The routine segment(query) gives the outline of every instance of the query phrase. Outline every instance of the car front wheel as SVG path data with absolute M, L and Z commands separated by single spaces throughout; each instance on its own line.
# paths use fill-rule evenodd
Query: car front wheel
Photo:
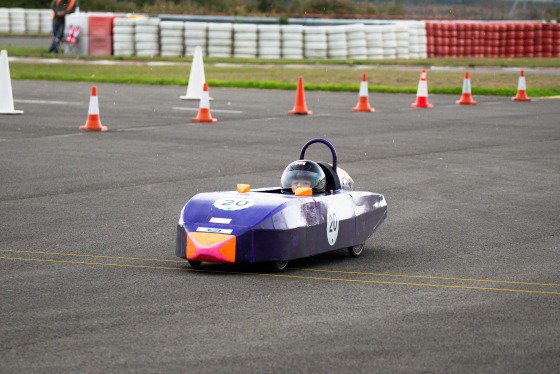
M 277 262 L 273 262 L 273 269 L 280 272 L 286 270 L 287 266 L 288 268 L 289 261 L 275 261 Z
M 364 244 L 361 244 L 350 247 L 347 248 L 347 249 L 350 256 L 351 257 L 355 258 L 361 255 L 363 251 L 364 247 Z

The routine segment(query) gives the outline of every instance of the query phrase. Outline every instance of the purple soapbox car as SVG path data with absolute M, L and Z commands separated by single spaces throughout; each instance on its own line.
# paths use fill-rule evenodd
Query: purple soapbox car
M 334 147 L 325 139 L 313 139 L 306 143 L 301 151 L 300 160 L 304 160 L 305 151 L 312 143 L 323 143 L 329 147 L 333 156 L 332 164 L 317 162 L 324 174 L 325 183 L 323 192 L 317 193 L 313 188 L 298 188 L 293 194 L 280 187 L 252 189 L 247 185 L 238 185 L 237 191 L 199 193 L 189 200 L 181 212 L 177 228 L 176 255 L 188 261 L 195 269 L 203 262 L 226 263 L 271 263 L 276 270 L 285 270 L 290 260 L 308 257 L 335 250 L 347 248 L 349 255 L 354 258 L 361 254 L 365 243 L 387 217 L 387 204 L 383 195 L 364 191 L 353 191 L 353 180 L 341 169 L 337 170 L 337 156 Z

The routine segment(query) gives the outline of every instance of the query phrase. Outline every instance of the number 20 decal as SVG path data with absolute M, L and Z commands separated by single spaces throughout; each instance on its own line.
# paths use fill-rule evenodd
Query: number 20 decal
M 214 207 L 221 210 L 229 211 L 233 211 L 245 209 L 250 207 L 254 205 L 255 201 L 251 199 L 245 198 L 238 198 L 234 197 L 232 198 L 227 198 L 216 200 L 213 204 Z
M 339 220 L 336 212 L 334 208 L 333 207 L 329 207 L 327 213 L 327 236 L 329 244 L 332 246 L 335 244 L 337 239 L 339 227 Z

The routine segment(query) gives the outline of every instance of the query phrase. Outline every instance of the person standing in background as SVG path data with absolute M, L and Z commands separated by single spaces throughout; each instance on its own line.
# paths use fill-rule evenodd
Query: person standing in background
M 51 7 L 54 13 L 53 16 L 53 24 L 52 31 L 53 39 L 51 44 L 49 48 L 49 53 L 59 53 L 59 45 L 63 38 L 65 26 L 65 15 L 75 11 L 78 4 L 78 0 L 53 0 Z

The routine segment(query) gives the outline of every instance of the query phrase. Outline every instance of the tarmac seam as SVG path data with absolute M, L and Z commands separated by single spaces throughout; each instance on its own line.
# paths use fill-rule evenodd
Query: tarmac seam
M 412 278 L 438 280 L 447 280 L 473 282 L 501 283 L 506 284 L 513 284 L 528 285 L 543 286 L 560 287 L 560 284 L 533 282 L 511 281 L 491 280 L 483 279 L 465 278 L 451 277 L 429 276 L 398 274 L 378 273 L 366 272 L 344 271 L 318 269 L 302 268 L 291 268 L 295 270 L 314 272 L 333 273 L 355 275 L 390 277 Z M 0 249 L 0 252 L 11 253 L 39 254 L 44 255 L 94 258 L 107 259 L 129 260 L 136 261 L 163 262 L 186 264 L 184 260 L 172 260 L 148 258 L 113 256 L 67 253 L 38 251 L 12 250 Z
M 67 264 L 90 265 L 118 267 L 167 270 L 201 272 L 226 274 L 268 276 L 286 278 L 313 280 L 330 281 L 388 285 L 400 285 L 424 287 L 429 287 L 476 290 L 509 292 L 520 293 L 528 293 L 554 295 L 560 295 L 560 292 L 547 291 L 525 290 L 498 288 L 448 285 L 401 282 L 380 281 L 368 280 L 352 279 L 332 278 L 318 277 L 300 276 L 284 274 L 235 272 L 212 270 L 164 267 L 141 265 L 119 264 L 91 262 L 52 260 L 42 259 L 5 257 L 0 257 L 0 259 L 7 260 L 32 261 L 35 262 L 61 263 Z

